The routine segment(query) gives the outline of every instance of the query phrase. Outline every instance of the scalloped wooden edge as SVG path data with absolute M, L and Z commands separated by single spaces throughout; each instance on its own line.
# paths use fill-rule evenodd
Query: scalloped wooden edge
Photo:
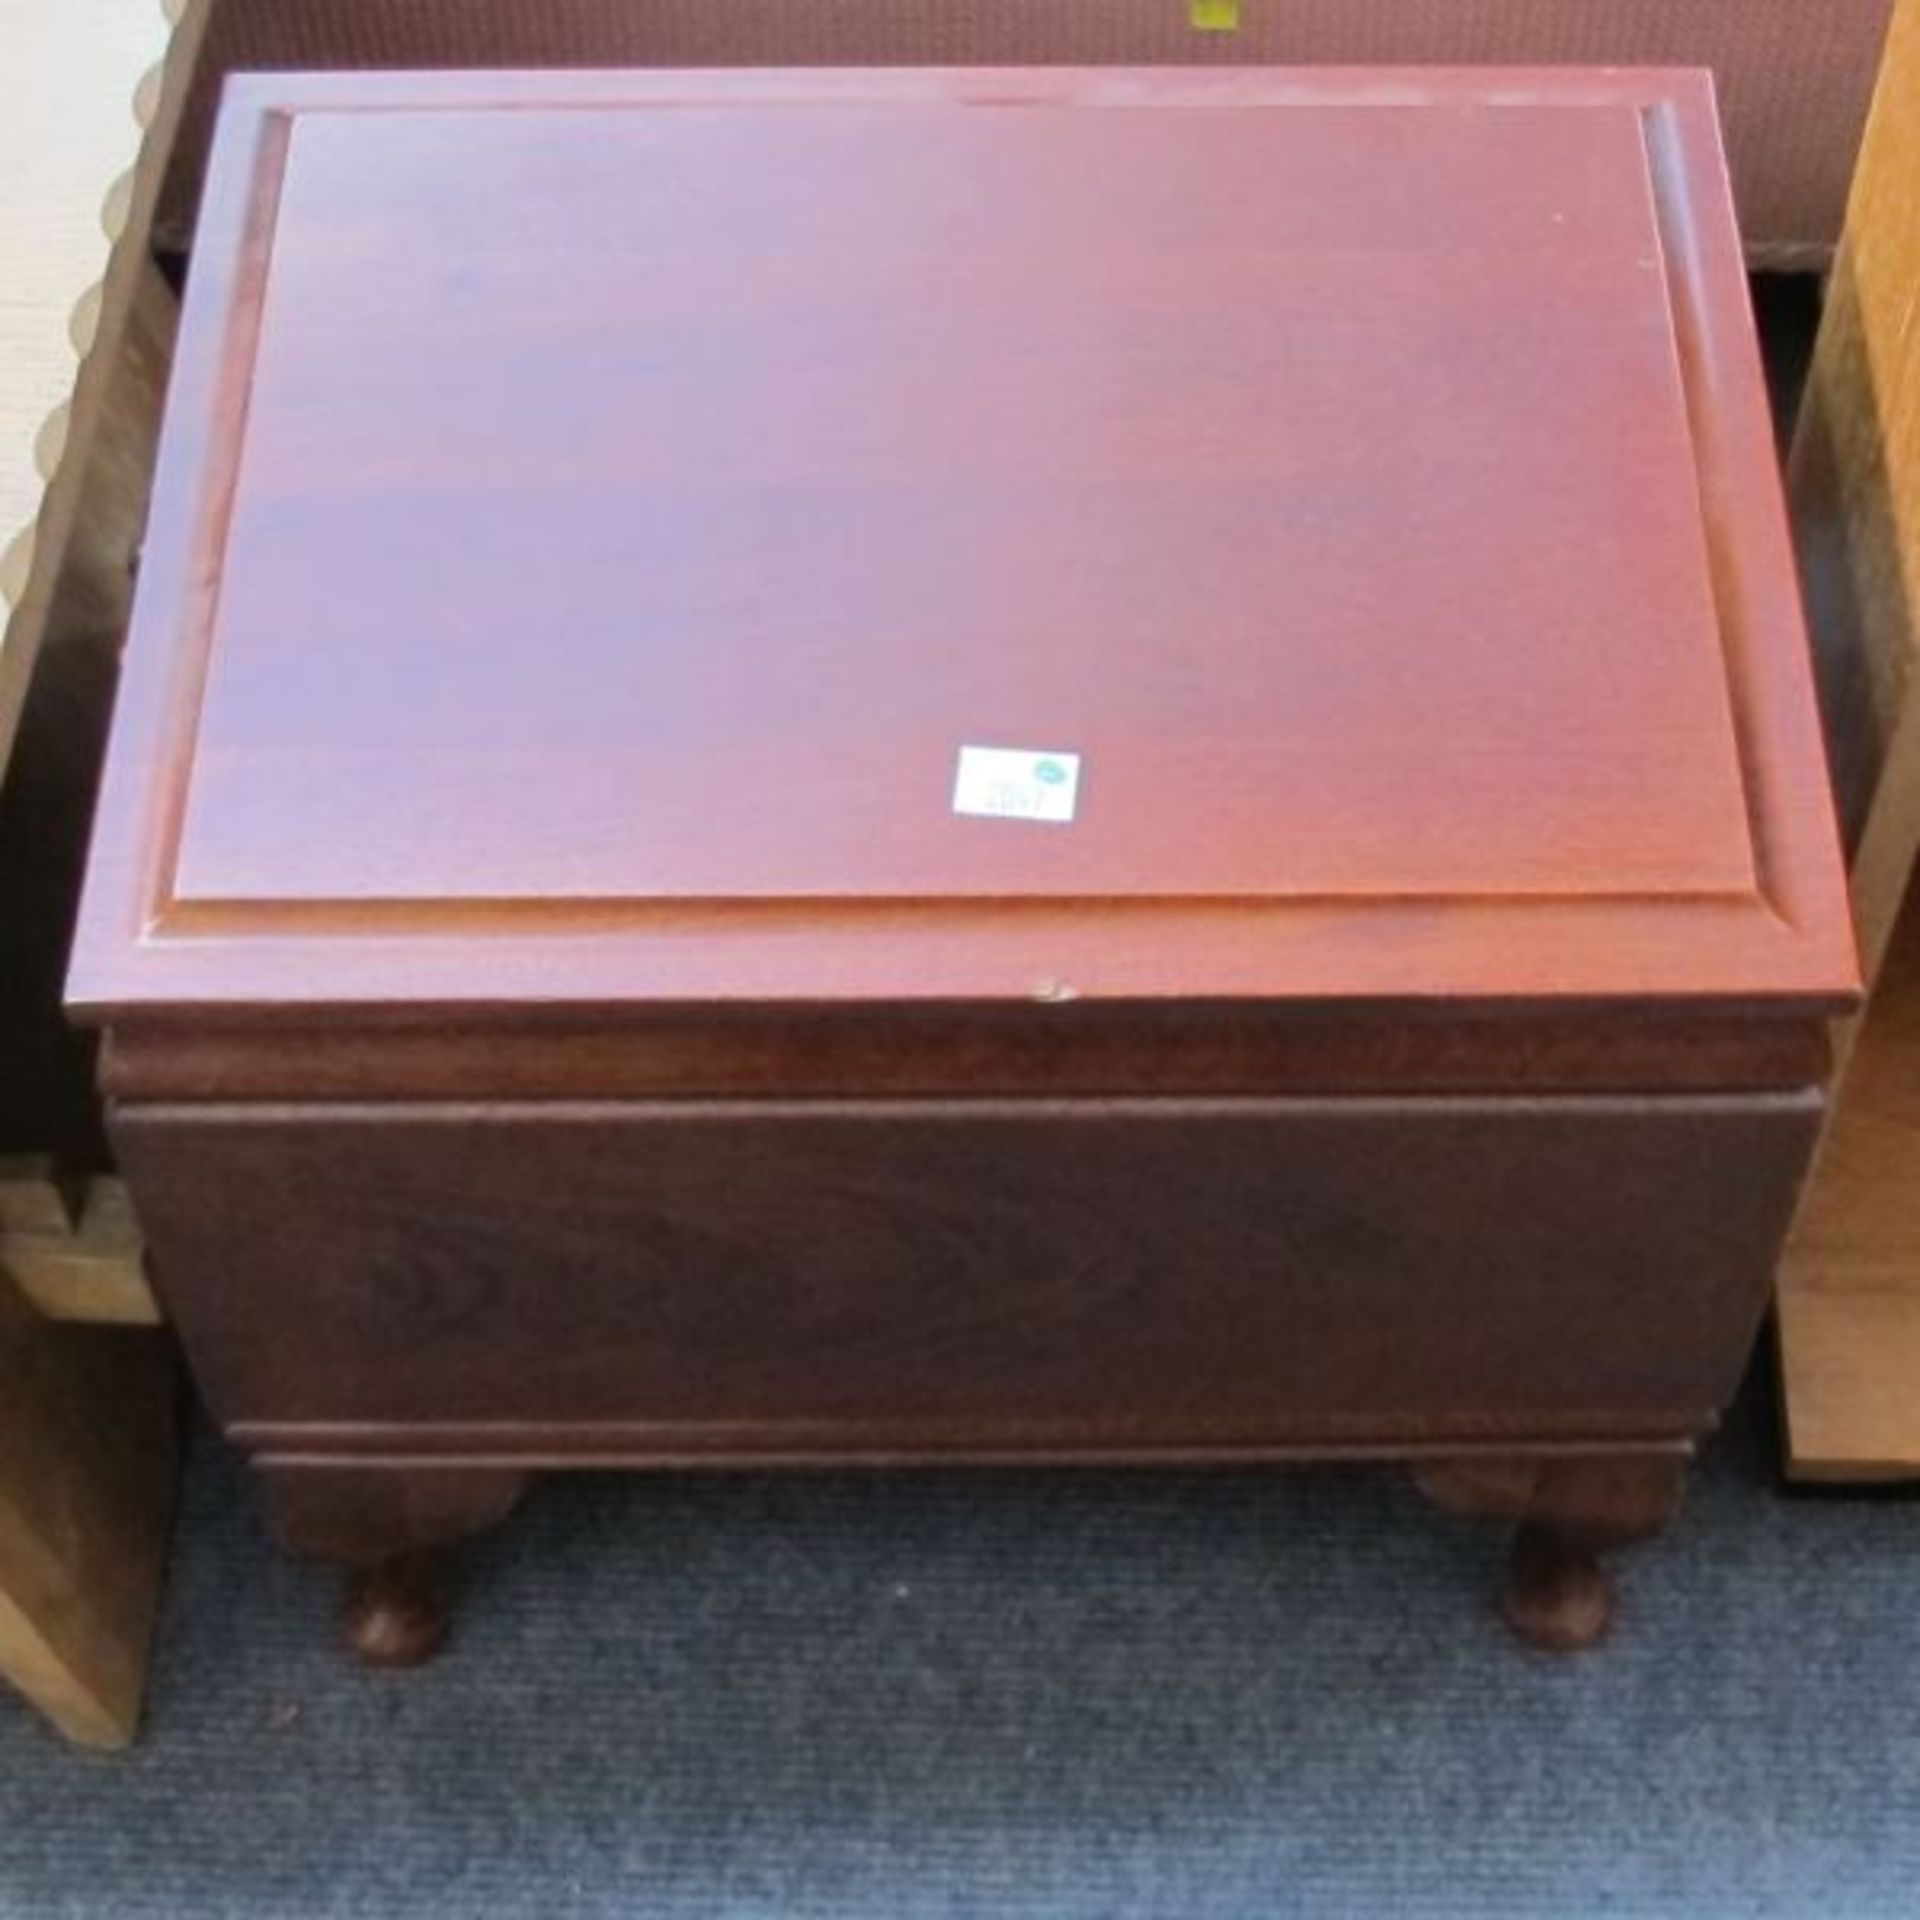
M 165 301 L 144 243 L 206 18 L 206 0 L 0 0 L 0 507 L 0 769 L 5 769 L 34 662 L 51 623 L 77 604 L 95 616 L 113 604 L 64 591 L 70 553 L 100 549 L 113 554 L 124 596 L 124 558 L 146 465 L 164 355 Z M 122 1322 L 152 1317 L 140 1278 L 137 1234 L 116 1185 L 95 1182 L 79 1205 L 53 1181 L 6 1180 L 0 1198 L 0 1674 L 76 1742 L 105 1749 L 126 1745 L 136 1728 L 173 1497 L 176 1399 L 170 1350 L 157 1336 L 57 1327 L 45 1310 Z M 116 437 L 101 433 L 137 386 L 136 418 Z M 102 499 L 117 511 L 100 527 Z
M 8 50 L 0 94 L 0 257 L 8 262 L 6 303 L 0 307 L 0 719 L 0 769 L 4 768 L 81 503 L 88 457 L 105 408 L 130 306 L 150 268 L 144 243 L 206 20 L 208 0 L 0 0 L 0 42 Z M 70 110 L 75 80 L 119 104 L 120 119 Z M 98 143 L 82 136 L 81 122 L 97 119 Z

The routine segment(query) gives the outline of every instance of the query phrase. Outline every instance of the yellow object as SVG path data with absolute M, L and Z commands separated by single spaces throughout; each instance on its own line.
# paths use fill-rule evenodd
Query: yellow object
M 1239 0 L 1190 0 L 1190 24 L 1195 30 L 1209 32 L 1229 32 L 1237 30 L 1240 22 Z

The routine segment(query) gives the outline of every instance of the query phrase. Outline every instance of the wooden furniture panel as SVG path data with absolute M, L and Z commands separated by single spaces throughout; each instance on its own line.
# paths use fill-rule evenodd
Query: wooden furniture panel
M 209 184 L 70 992 L 108 1031 L 103 1070 L 162 1291 L 229 1433 L 258 1458 L 282 1535 L 361 1568 L 350 1630 L 370 1659 L 421 1657 L 446 1622 L 425 1555 L 507 1512 L 528 1472 L 548 1464 L 1408 1453 L 1439 1498 L 1515 1524 L 1507 1617 L 1539 1645 L 1590 1644 L 1612 1605 L 1598 1559 L 1671 1515 L 1685 1457 L 1737 1380 L 1821 1103 L 1824 1015 L 1852 1004 L 1852 937 L 1751 320 L 1706 77 L 1667 72 L 977 70 L 258 77 L 231 90 Z M 976 790 L 965 749 L 1008 754 Z
M 178 1419 L 173 1358 L 151 1333 L 59 1325 L 41 1316 L 0 1279 L 0 1673 L 77 1743 L 108 1748 L 126 1745 L 137 1727 L 146 1661 L 173 1503 Z
M 1789 1470 L 1803 1478 L 1896 1477 L 1920 1473 L 1920 1217 L 1910 1199 L 1920 1188 L 1920 1052 L 1912 911 L 1901 919 L 1920 845 L 1920 478 L 1920 349 L 1912 323 L 1920 292 L 1920 6 L 1905 0 L 1895 14 L 1790 460 L 1790 488 L 1851 859 L 1855 922 L 1873 993 L 1868 1013 L 1840 1031 L 1841 1095 L 1780 1274 L 1780 1324 Z
M 1532 4 L 1461 4 L 1461 0 L 997 0 L 860 0 L 860 5 L 803 5 L 790 0 L 546 0 L 537 8 L 493 0 L 238 0 L 220 7 L 190 122 L 161 216 L 182 240 L 191 221 L 220 79 L 229 72 L 296 68 L 573 67 L 748 67 L 1042 63 L 1294 63 L 1301 66 L 1608 63 L 1700 67 L 1714 71 L 1746 241 L 1767 265 L 1822 266 L 1832 255 L 1890 0 L 1532 0 Z M 1233 30 L 1206 29 L 1223 14 L 1234 17 Z
M 1849 1058 L 1841 1100 L 1823 1137 L 1815 1169 L 1783 1257 L 1778 1310 L 1789 1466 L 1795 1477 L 1810 1480 L 1882 1480 L 1920 1477 L 1920 892 L 1913 892 L 1891 938 Z
M 121 1109 L 114 1136 L 146 1204 L 158 1279 L 214 1409 L 244 1443 L 265 1454 L 392 1448 L 528 1460 L 1047 1451 L 1135 1455 L 1632 1436 L 1676 1440 L 1707 1426 L 1738 1380 L 1819 1100 L 1805 1092 L 1721 1099 L 668 1103 L 623 1106 Z
M 1434 1006 L 1394 1011 L 1075 1004 L 1035 1009 L 734 1012 L 627 1020 L 616 1028 L 537 1017 L 486 1021 L 479 1035 L 436 1016 L 359 1025 L 289 1019 L 115 1030 L 102 1055 L 102 1086 L 116 1100 L 371 1100 L 772 1095 L 804 1085 L 821 1095 L 1016 1095 L 1498 1092 L 1502 1090 L 1697 1091 L 1793 1088 L 1821 1083 L 1830 1067 L 1828 1038 L 1819 1023 L 1670 1009 L 1608 1018 Z
M 206 14 L 199 0 L 0 0 L 0 272 L 0 773 L 8 770 L 36 667 L 64 676 L 69 655 L 87 668 L 70 679 L 98 688 L 125 619 L 174 324 L 174 301 L 148 259 L 148 227 Z M 121 1747 L 135 1730 L 172 1501 L 176 1418 L 171 1350 L 153 1333 L 55 1325 L 55 1317 L 123 1321 L 151 1316 L 123 1194 L 109 1182 L 69 1192 L 38 1168 L 13 1164 L 0 1173 L 0 1673 L 77 1742 Z M 28 898 L 0 888 L 0 916 L 9 917 L 8 985 Z M 47 1005 L 7 1009 L 7 1018 L 58 1022 L 56 995 L 41 984 Z M 20 1105 L 18 1059 L 10 1055 L 9 1120 Z
M 74 1181 L 58 1179 L 54 1162 L 44 1155 L 0 1159 L 0 1282 L 10 1282 L 48 1319 L 123 1325 L 155 1325 L 159 1314 L 144 1275 L 143 1244 L 124 1182 L 108 1175 Z
M 1634 106 L 1450 116 L 1376 103 L 1255 117 L 1109 105 L 1085 82 L 1042 110 L 904 113 L 886 99 L 746 112 L 697 96 L 663 112 L 295 114 L 275 180 L 273 273 L 256 320 L 240 485 L 225 530 L 169 905 L 181 914 L 280 902 L 673 901 L 1589 894 L 1744 895 L 1757 884 L 1675 354 L 1652 194 Z M 1073 748 L 1089 763 L 1072 834 L 1020 833 L 951 810 L 956 749 L 971 737 Z M 1529 806 L 1510 804 L 1515 734 L 1579 711 L 1583 749 L 1528 768 Z M 532 353 L 595 378 L 478 409 Z M 529 697 L 528 656 L 566 626 L 566 706 Z M 450 656 L 448 641 L 489 621 L 525 632 L 528 647 Z M 1420 744 L 1425 807 L 1379 775 Z M 362 186 L 369 168 L 393 186 L 370 220 Z M 1605 420 L 1604 458 L 1564 461 Z M 368 725 L 363 689 L 378 684 L 387 722 Z
M 1896 13 L 1850 205 L 1849 222 L 1831 280 L 1789 462 L 1790 491 L 1842 814 L 1852 858 L 1853 895 L 1864 961 L 1871 976 L 1892 931 L 1920 843 L 1920 706 L 1912 698 L 1920 581 L 1920 356 L 1913 351 L 1910 320 L 1920 276 L 1920 206 L 1913 187 L 1920 174 L 1920 13 L 1906 3 Z
M 0 0 L 0 178 L 0 256 L 7 282 L 0 294 L 0 772 L 6 771 L 36 665 L 61 649 L 108 648 L 125 618 L 175 320 L 173 300 L 148 259 L 148 228 L 206 13 L 197 0 Z M 133 1738 L 173 1498 L 176 1381 L 170 1352 L 151 1334 L 57 1326 L 47 1313 L 120 1321 L 153 1309 L 139 1280 L 136 1241 L 106 1184 L 75 1195 L 76 1220 L 55 1183 L 15 1164 L 0 1183 L 0 1674 L 75 1741 L 116 1748 Z M 8 894 L 0 914 L 23 913 L 23 900 Z
M 212 170 L 138 618 L 70 991 L 88 1013 L 302 1001 L 372 1006 L 1167 999 L 1843 999 L 1852 966 L 1764 400 L 1708 88 L 1699 75 L 1018 72 L 274 77 L 236 83 Z M 1082 754 L 1083 800 L 1068 834 L 966 816 L 951 805 L 957 754 L 968 742 Z M 1258 184 L 1278 167 L 1313 189 L 1274 197 Z

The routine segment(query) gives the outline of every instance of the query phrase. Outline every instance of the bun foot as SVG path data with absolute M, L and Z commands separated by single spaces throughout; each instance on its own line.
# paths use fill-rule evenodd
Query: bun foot
M 1541 1650 L 1564 1654 L 1590 1648 L 1605 1637 L 1615 1614 L 1614 1588 L 1600 1556 L 1654 1535 L 1671 1519 L 1679 1504 L 1687 1454 L 1677 1447 L 1617 1454 L 1481 1455 L 1429 1461 L 1416 1470 L 1417 1483 L 1443 1509 L 1505 1521 L 1515 1526 L 1500 1603 L 1502 1615 L 1519 1641 Z
M 294 1551 L 346 1563 L 352 1570 L 340 1621 L 345 1642 L 364 1664 L 385 1668 L 414 1667 L 432 1658 L 447 1638 L 451 1591 L 443 1581 L 437 1552 L 506 1516 L 524 1488 L 526 1474 L 509 1468 L 381 1467 L 354 1465 L 265 1465 L 261 1470 L 275 1529 Z
M 1613 1581 L 1596 1558 L 1556 1541 L 1548 1530 L 1523 1523 L 1513 1539 L 1500 1605 L 1502 1616 L 1518 1640 L 1538 1650 L 1562 1655 L 1593 1647 L 1605 1637 L 1615 1614 Z
M 407 1556 L 350 1577 L 341 1621 L 348 1646 L 364 1665 L 400 1670 L 420 1666 L 437 1655 L 447 1638 L 451 1613 L 444 1588 L 434 1568 L 421 1556 Z

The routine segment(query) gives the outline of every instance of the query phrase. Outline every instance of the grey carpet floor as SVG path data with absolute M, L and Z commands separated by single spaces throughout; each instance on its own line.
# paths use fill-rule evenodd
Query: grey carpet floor
M 469 1553 L 459 1637 L 437 1666 L 412 1676 L 368 1676 L 342 1661 L 330 1642 L 331 1579 L 281 1558 L 266 1539 L 242 1472 L 214 1439 L 195 1443 L 144 1743 L 108 1762 L 67 1753 L 14 1701 L 0 1703 L 0 1912 L 6 1915 L 375 1916 L 1179 1916 L 1322 1914 L 1914 1915 L 1920 1912 L 1920 1503 L 1785 1495 L 1775 1486 L 1763 1381 L 1708 1456 L 1680 1526 L 1625 1562 L 1626 1615 L 1606 1650 L 1568 1663 L 1516 1651 L 1487 1611 L 1496 1539 L 1472 1523 L 1433 1514 L 1389 1471 L 558 1479 L 539 1488 L 513 1523 Z

